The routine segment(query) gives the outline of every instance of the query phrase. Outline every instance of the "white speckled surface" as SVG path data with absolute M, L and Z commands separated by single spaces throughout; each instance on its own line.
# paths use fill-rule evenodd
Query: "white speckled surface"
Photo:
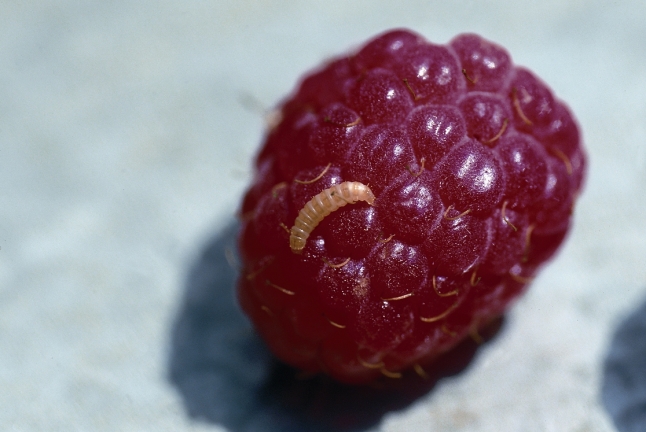
M 442 44 L 459 32 L 474 31 L 507 47 L 516 62 L 533 69 L 572 107 L 582 127 L 590 158 L 589 179 L 577 210 L 575 227 L 567 244 L 509 316 L 501 336 L 482 348 L 466 372 L 440 382 L 436 388 L 403 410 L 385 414 L 377 429 L 387 431 L 613 431 L 612 423 L 600 404 L 601 368 L 614 327 L 646 296 L 646 79 L 646 3 L 636 0 L 622 2 L 549 0 L 538 3 L 512 1 L 334 1 L 282 2 L 241 0 L 236 2 L 60 1 L 0 2 L 0 429 L 11 431 L 60 431 L 223 430 L 222 425 L 188 419 L 181 396 L 167 378 L 172 324 L 184 292 L 185 277 L 204 246 L 231 219 L 250 174 L 250 160 L 264 133 L 262 116 L 240 100 L 255 99 L 268 108 L 290 91 L 301 72 L 387 28 L 405 25 Z

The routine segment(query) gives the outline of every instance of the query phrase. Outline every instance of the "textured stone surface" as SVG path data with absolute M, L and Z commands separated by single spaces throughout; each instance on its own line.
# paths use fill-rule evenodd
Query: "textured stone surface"
M 571 106 L 581 124 L 590 159 L 589 177 L 568 243 L 507 320 L 499 336 L 480 350 L 468 368 L 403 405 L 386 407 L 370 428 L 384 430 L 491 431 L 495 430 L 612 431 L 613 426 L 600 401 L 602 366 L 615 328 L 643 300 L 646 283 L 646 203 L 641 197 L 646 196 L 646 97 L 643 18 L 646 7 L 636 0 L 609 7 L 606 2 L 544 2 L 534 7 L 518 2 L 313 2 L 286 5 L 269 2 L 218 3 L 38 1 L 1 3 L 0 15 L 0 248 L 0 429 L 27 431 L 58 430 L 224 430 L 224 421 L 207 420 L 233 395 L 212 390 L 215 379 L 198 381 L 210 396 L 198 399 L 205 404 L 190 412 L 206 421 L 196 421 L 187 415 L 188 398 L 168 379 L 174 329 L 190 286 L 188 275 L 205 249 L 232 217 L 249 175 L 251 157 L 261 138 L 264 123 L 257 106 L 270 107 L 291 88 L 300 73 L 323 58 L 387 28 L 403 24 L 441 43 L 464 31 L 474 31 L 507 47 L 517 63 L 532 68 Z M 262 368 L 250 369 L 238 382 L 262 378 Z

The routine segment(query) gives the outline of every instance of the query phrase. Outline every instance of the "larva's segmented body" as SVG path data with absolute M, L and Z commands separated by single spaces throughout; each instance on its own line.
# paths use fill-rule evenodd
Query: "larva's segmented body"
M 347 181 L 330 187 L 315 195 L 300 211 L 290 232 L 290 244 L 291 250 L 295 253 L 299 253 L 305 246 L 307 239 L 316 226 L 328 215 L 332 212 L 348 204 L 353 204 L 359 201 L 364 201 L 371 205 L 374 203 L 375 197 L 369 187 L 359 182 L 353 182 Z

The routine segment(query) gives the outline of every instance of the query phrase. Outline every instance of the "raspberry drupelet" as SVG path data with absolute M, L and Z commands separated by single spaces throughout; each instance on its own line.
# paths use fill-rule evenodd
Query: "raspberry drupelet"
M 256 176 L 242 203 L 242 230 L 238 241 L 244 267 L 238 283 L 239 302 L 273 352 L 286 363 L 309 372 L 322 371 L 345 383 L 365 383 L 383 375 L 393 379 L 409 368 L 423 374 L 435 358 L 504 313 L 509 304 L 523 292 L 541 265 L 553 255 L 568 232 L 574 203 L 584 180 L 586 160 L 577 126 L 568 108 L 530 71 L 514 66 L 506 50 L 474 34 L 460 35 L 445 46 L 432 44 L 409 30 L 394 30 L 378 36 L 355 53 L 332 60 L 305 77 L 296 91 L 280 107 L 281 121 L 272 128 L 255 162 Z M 310 213 L 319 225 L 298 225 L 307 232 L 297 251 L 290 246 L 290 232 L 302 210 L 312 200 Z M 351 183 L 375 199 L 350 199 L 341 190 Z

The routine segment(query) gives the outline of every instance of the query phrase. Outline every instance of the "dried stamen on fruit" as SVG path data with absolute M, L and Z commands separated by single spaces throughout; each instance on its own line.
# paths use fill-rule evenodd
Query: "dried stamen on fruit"
M 567 174 L 571 176 L 573 171 L 572 165 L 570 160 L 564 152 L 559 149 L 552 147 L 551 146 L 548 150 L 560 159 L 562 160 L 565 165 Z
M 423 322 L 430 323 L 438 321 L 444 318 L 450 314 L 458 305 L 457 301 L 445 311 L 437 316 L 431 317 L 425 318 L 427 317 L 420 317 L 420 318 Z
M 287 186 L 287 183 L 285 182 L 281 182 L 273 186 L 271 191 L 272 193 L 272 197 L 275 198 L 277 197 L 278 191 L 278 190 Z
M 450 330 L 446 325 L 447 324 L 443 324 L 440 329 L 441 329 L 441 331 L 453 337 L 457 336 L 457 332 L 453 331 Z
M 348 128 L 354 126 L 358 125 L 361 121 L 361 117 L 357 117 L 357 119 L 352 122 L 347 124 L 343 123 L 333 122 L 329 116 L 324 117 L 324 123 L 330 123 L 334 125 Z
M 425 380 L 429 379 L 429 376 L 421 366 L 417 363 L 416 362 L 413 366 L 414 371 L 422 378 Z
M 384 239 L 383 239 L 378 240 L 379 242 L 384 244 L 387 243 L 393 239 L 395 235 L 393 234 L 391 234 L 388 238 Z
M 387 299 L 382 298 L 383 301 L 396 301 L 405 299 L 411 297 L 415 293 L 411 292 L 404 295 L 396 297 L 390 298 L 385 298 Z
M 283 111 L 278 109 L 268 110 L 264 118 L 266 126 L 270 131 L 275 129 L 279 125 L 283 118 Z
M 270 282 L 269 280 L 266 280 L 265 283 L 270 286 L 286 294 L 292 296 L 296 294 L 292 291 L 286 289 Z
M 425 164 L 426 158 L 424 157 L 423 156 L 420 160 L 420 167 L 419 171 L 415 172 L 414 173 L 409 165 L 407 165 L 407 167 L 408 169 L 414 177 L 418 177 L 423 172 L 425 168 Z
M 520 116 L 524 123 L 531 126 L 533 124 L 531 120 L 527 117 L 520 106 L 520 101 L 519 101 L 516 88 L 512 88 L 512 96 L 514 108 L 515 108 L 519 116 Z
M 356 117 L 358 118 L 354 121 L 350 123 L 343 125 L 347 128 L 357 125 L 361 122 L 361 117 Z
M 357 355 L 357 359 L 361 365 L 367 368 L 372 369 L 380 369 L 384 367 L 384 365 L 383 361 L 381 361 L 377 363 L 370 363 L 363 360 L 358 356 Z
M 333 264 L 328 260 L 324 257 L 322 257 L 322 261 L 327 265 L 332 268 L 341 268 L 348 264 L 350 262 L 351 258 L 349 257 L 341 263 L 337 264 Z
M 513 230 L 517 232 L 518 230 L 508 219 L 505 214 L 507 205 L 508 205 L 508 200 L 504 201 L 501 211 L 502 218 L 505 223 L 510 226 Z
M 402 377 L 402 374 L 399 372 L 392 372 L 382 367 L 380 370 L 381 373 L 385 376 L 389 378 L 398 379 Z
M 484 339 L 482 337 L 479 333 L 477 325 L 473 325 L 470 330 L 469 334 L 473 341 L 477 343 L 479 345 L 483 343 L 484 343 Z
M 451 211 L 453 209 L 454 205 L 450 205 L 446 210 L 443 215 L 444 219 L 451 221 L 456 220 L 466 215 L 471 212 L 471 209 L 469 209 L 454 217 L 449 217 L 447 216 L 450 210 Z
M 313 197 L 301 210 L 291 230 L 290 241 L 290 247 L 294 253 L 299 253 L 305 246 L 306 241 L 313 229 L 328 215 L 332 212 L 348 204 L 353 204 L 359 201 L 364 201 L 371 205 L 374 203 L 375 198 L 369 187 L 359 182 L 344 182 L 326 189 Z
M 514 280 L 520 283 L 525 284 L 532 282 L 534 278 L 530 277 L 525 277 L 515 274 L 510 271 L 509 274 Z
M 474 287 L 478 284 L 481 279 L 481 277 L 476 278 L 477 269 L 474 269 L 471 275 L 470 280 L 470 284 L 473 288 Z
M 328 318 L 326 318 L 330 324 L 337 328 L 341 329 L 345 329 L 346 327 L 347 326 L 343 325 L 337 323 L 333 321 Z
M 483 143 L 488 144 L 490 144 L 494 142 L 500 138 L 504 133 L 507 127 L 508 123 L 508 119 L 506 117 L 499 131 L 495 136 L 488 140 Z
M 456 295 L 459 293 L 457 289 L 451 291 L 443 294 L 438 291 L 436 280 L 436 276 L 434 275 L 433 274 L 432 281 L 433 288 L 437 295 L 441 297 L 447 297 L 451 296 Z
M 267 268 L 267 267 L 273 263 L 274 259 L 273 257 L 269 257 L 268 259 L 263 260 L 264 262 L 260 265 L 258 269 L 249 274 L 245 275 L 247 280 L 252 280 L 259 274 Z
M 289 234 L 291 235 L 291 231 L 290 230 L 284 223 L 280 222 L 279 225 L 282 228 Z
M 321 179 L 329 169 L 332 163 L 328 163 L 328 164 L 319 175 L 314 178 L 310 180 L 302 180 L 294 179 L 294 182 L 301 184 L 311 184 Z
M 408 79 L 404 78 L 403 81 L 413 97 L 414 100 L 418 100 L 419 98 L 413 90 L 410 85 Z
M 462 69 L 461 71 L 464 76 L 467 80 L 473 84 L 475 84 L 477 81 L 477 79 L 475 80 L 470 77 L 467 73 L 466 69 Z
M 527 262 L 531 245 L 531 237 L 532 233 L 536 226 L 535 224 L 531 224 L 527 229 L 525 236 L 525 245 L 522 260 L 522 262 Z

